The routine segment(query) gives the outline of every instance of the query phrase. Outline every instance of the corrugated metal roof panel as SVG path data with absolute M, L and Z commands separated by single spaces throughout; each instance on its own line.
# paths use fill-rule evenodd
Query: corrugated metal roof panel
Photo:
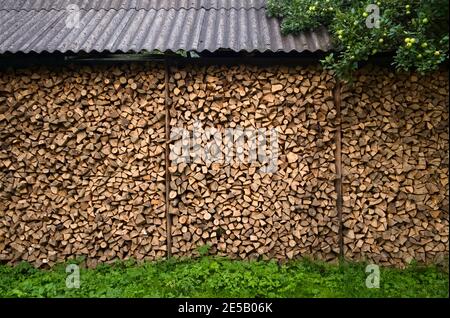
M 266 0 L 125 0 L 36 0 L 0 0 L 0 9 L 9 11 L 14 10 L 18 11 L 21 10 L 27 11 L 34 10 L 64 10 L 70 5 L 77 5 L 80 9 L 87 10 L 113 9 L 117 10 L 122 9 L 128 10 L 133 9 L 139 10 L 141 9 L 148 10 L 152 9 L 157 10 L 166 9 L 221 9 L 261 9 L 266 7 Z
M 213 52 L 219 50 L 272 52 L 309 51 L 328 51 L 331 47 L 331 42 L 327 31 L 323 28 L 313 32 L 304 32 L 300 34 L 283 36 L 280 31 L 279 20 L 272 18 L 268 18 L 264 7 L 258 7 L 265 1 L 257 0 L 250 1 L 224 0 L 186 0 L 178 3 L 190 8 L 170 8 L 170 1 L 115 0 L 103 1 L 69 0 L 84 5 L 89 3 L 88 9 L 80 11 L 79 28 L 68 27 L 69 11 L 57 7 L 62 3 L 69 2 L 65 0 L 61 1 L 37 0 L 31 5 L 29 0 L 0 0 L 7 8 L 19 8 L 10 10 L 0 10 L 0 53 L 35 52 L 107 52 L 140 52 L 144 50 L 175 51 L 181 50 L 202 52 L 207 51 Z M 135 9 L 131 6 L 138 7 L 145 3 L 149 9 Z M 246 7 L 251 3 L 256 7 Z M 154 10 L 151 6 L 159 8 Z

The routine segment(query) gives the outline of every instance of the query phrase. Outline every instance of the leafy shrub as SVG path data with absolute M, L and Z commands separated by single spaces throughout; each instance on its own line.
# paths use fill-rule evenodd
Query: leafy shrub
M 336 52 L 330 54 L 323 60 L 325 67 L 335 70 L 338 76 L 350 79 L 352 71 L 358 67 L 358 61 L 366 61 L 369 57 L 381 52 L 394 52 L 394 64 L 398 70 L 414 70 L 423 73 L 437 69 L 439 65 L 448 60 L 449 36 L 448 32 L 449 14 L 449 4 L 448 0 L 331 0 L 268 0 L 268 14 L 282 19 L 281 30 L 285 33 L 294 33 L 311 29 L 317 29 L 321 24 L 328 28 L 332 36 Z M 368 5 L 376 5 L 379 10 L 379 20 L 375 16 L 376 12 Z M 379 25 L 375 25 L 374 21 L 379 21 Z

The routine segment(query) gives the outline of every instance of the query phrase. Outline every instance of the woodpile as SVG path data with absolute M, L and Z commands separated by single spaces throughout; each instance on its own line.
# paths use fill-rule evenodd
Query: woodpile
M 448 169 L 448 153 L 449 149 L 448 130 L 448 71 L 440 71 L 428 76 L 394 74 L 383 68 L 366 68 L 359 72 L 353 87 L 346 87 L 342 93 L 343 144 L 342 148 L 344 199 L 343 219 L 345 255 L 348 259 L 367 259 L 380 264 L 403 266 L 414 259 L 420 262 L 433 262 L 448 253 L 449 216 Z
M 358 73 L 353 85 L 344 85 L 340 93 L 334 96 L 335 80 L 332 74 L 316 66 L 171 66 L 167 81 L 164 67 L 152 63 L 103 67 L 71 66 L 58 69 L 36 68 L 0 72 L 0 261 L 12 263 L 24 260 L 39 266 L 49 266 L 69 258 L 85 256 L 89 266 L 118 259 L 159 259 L 171 252 L 175 257 L 197 255 L 199 247 L 211 245 L 210 253 L 236 258 L 291 259 L 303 256 L 326 260 L 337 260 L 342 242 L 345 258 L 352 260 L 366 259 L 381 264 L 403 266 L 412 260 L 431 262 L 448 255 L 449 209 L 448 176 L 448 71 L 439 71 L 429 76 L 401 75 L 379 68 L 365 68 Z M 227 141 L 227 130 L 276 131 L 277 157 L 273 171 L 265 171 L 268 163 L 249 159 L 251 142 L 260 137 L 245 137 L 249 143 L 238 144 L 233 140 L 234 153 L 231 162 L 223 157 L 210 161 L 196 153 L 209 147 L 211 139 L 208 133 L 197 135 L 199 131 L 216 131 Z M 337 200 L 341 182 L 343 189 L 342 220 Z M 334 99 L 341 95 L 341 128 Z M 189 142 L 175 134 L 179 129 L 189 132 Z M 266 155 L 276 151 L 267 144 Z M 222 143 L 219 153 L 228 154 Z M 183 157 L 187 145 L 188 158 Z
M 277 169 L 274 173 L 262 173 L 258 162 L 235 161 L 231 162 L 222 161 L 209 162 L 200 158 L 186 162 L 175 161 L 182 147 L 182 139 L 173 139 L 170 152 L 175 154 L 171 161 L 170 212 L 173 216 L 172 234 L 174 255 L 194 255 L 199 246 L 210 244 L 212 253 L 238 258 L 266 258 L 289 259 L 307 255 L 322 259 L 336 259 L 338 252 L 338 223 L 335 206 L 336 194 L 334 184 L 335 174 L 334 137 L 336 112 L 334 108 L 332 92 L 334 81 L 329 73 L 318 68 L 282 67 L 265 68 L 246 66 L 223 67 L 219 66 L 172 68 L 169 87 L 171 103 L 171 127 L 179 127 L 193 133 L 195 123 L 200 121 L 203 128 L 212 127 L 223 133 L 225 129 L 241 127 L 245 129 L 272 128 L 277 129 L 279 153 Z M 249 148 L 244 148 L 243 153 L 247 158 Z
M 26 260 L 37 265 L 54 263 L 69 257 L 84 256 L 93 262 L 131 257 L 153 259 L 162 257 L 166 254 L 165 194 L 164 173 L 165 168 L 164 151 L 165 134 L 164 121 L 164 69 L 155 65 L 140 66 L 133 65 L 107 68 L 75 67 L 56 71 L 45 69 L 32 69 L 0 72 L 0 259 L 12 262 Z

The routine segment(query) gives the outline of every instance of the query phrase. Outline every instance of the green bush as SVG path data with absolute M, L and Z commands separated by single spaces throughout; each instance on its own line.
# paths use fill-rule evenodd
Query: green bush
M 198 259 L 187 259 L 139 263 L 132 261 L 118 262 L 110 265 L 102 264 L 93 269 L 86 269 L 80 262 L 80 288 L 66 288 L 65 264 L 61 264 L 49 270 L 36 269 L 25 263 L 15 266 L 0 265 L 0 297 L 223 297 L 227 298 L 232 297 L 358 297 L 448 297 L 448 274 L 435 267 L 422 267 L 415 265 L 403 270 L 391 268 L 381 268 L 380 289 L 370 289 L 365 286 L 366 276 L 364 263 L 339 265 L 303 260 L 280 264 L 274 261 L 237 261 L 213 257 L 202 257 Z
M 448 30 L 449 17 L 448 13 L 449 7 L 449 0 L 363 0 L 359 1 L 345 0 L 268 0 L 268 14 L 282 19 L 281 29 L 285 33 L 294 33 L 306 30 L 315 29 L 321 25 L 326 26 L 332 35 L 335 51 L 327 56 L 323 62 L 325 67 L 335 70 L 339 77 L 350 78 L 352 73 L 358 66 L 358 61 L 364 61 L 377 53 L 388 52 L 394 52 L 394 64 L 398 70 L 414 70 L 423 73 L 437 69 L 439 65 L 448 60 L 449 37 Z M 367 5 L 376 5 L 379 10 L 379 23 L 378 27 L 374 25 L 376 12 Z M 373 24 L 367 26 L 366 21 Z

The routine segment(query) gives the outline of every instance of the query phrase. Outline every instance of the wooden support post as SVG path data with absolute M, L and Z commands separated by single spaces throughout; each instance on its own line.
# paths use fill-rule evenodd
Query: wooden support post
M 343 225 L 342 208 L 343 204 L 342 197 L 342 157 L 341 144 L 342 140 L 341 131 L 341 84 L 339 80 L 337 80 L 333 93 L 334 97 L 334 101 L 337 113 L 337 117 L 336 142 L 336 151 L 335 155 L 336 163 L 336 174 L 337 174 L 335 183 L 337 195 L 337 200 L 336 204 L 337 212 L 339 223 L 339 258 L 341 262 L 344 257 L 343 230 Z
M 170 200 L 169 196 L 170 190 L 170 173 L 169 169 L 170 163 L 169 156 L 170 150 L 169 146 L 170 142 L 170 107 L 171 107 L 169 99 L 169 84 L 170 68 L 168 59 L 166 57 L 165 62 L 165 140 L 166 138 L 165 147 L 165 204 L 166 224 L 167 246 L 167 258 L 170 258 L 172 255 L 172 220 L 170 212 Z

